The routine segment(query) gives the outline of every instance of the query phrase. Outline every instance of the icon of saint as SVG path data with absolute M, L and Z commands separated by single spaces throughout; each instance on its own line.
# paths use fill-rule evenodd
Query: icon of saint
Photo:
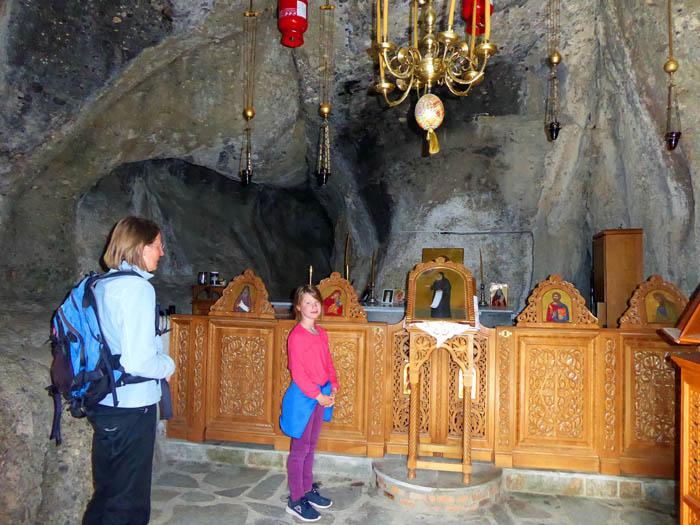
M 239 294 L 237 298 L 234 303 L 233 310 L 235 312 L 242 312 L 249 313 L 251 310 L 251 301 L 250 290 L 249 285 L 245 285 Z
M 431 310 L 431 318 L 451 318 L 451 284 L 443 272 L 439 272 L 439 277 L 434 281 L 430 287 L 434 292 L 433 300 L 430 306 Z
M 335 316 L 343 316 L 343 305 L 341 299 L 341 291 L 336 289 L 328 296 L 324 300 L 324 315 Z
M 569 322 L 569 311 L 567 305 L 561 302 L 561 293 L 557 292 L 553 292 L 552 297 L 552 302 L 548 306 L 546 316 L 546 322 Z

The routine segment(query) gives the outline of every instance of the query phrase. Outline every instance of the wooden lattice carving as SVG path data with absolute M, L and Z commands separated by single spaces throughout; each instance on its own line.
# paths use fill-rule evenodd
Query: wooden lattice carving
M 664 281 L 660 275 L 653 275 L 645 282 L 640 284 L 635 290 L 629 302 L 629 306 L 620 319 L 620 328 L 649 328 L 656 329 L 675 325 L 681 313 L 688 303 L 688 299 L 684 295 L 674 284 Z
M 595 329 L 599 328 L 597 318 L 587 309 L 584 299 L 572 283 L 565 281 L 559 274 L 552 274 L 547 280 L 540 282 L 528 298 L 527 305 L 517 318 L 516 326 L 556 327 L 587 328 Z
M 340 321 L 363 322 L 367 322 L 367 314 L 360 305 L 357 293 L 352 285 L 337 272 L 333 272 L 328 278 L 321 280 L 317 286 L 323 298 L 323 321 Z
M 274 318 L 274 310 L 268 298 L 268 292 L 264 283 L 251 269 L 246 269 L 243 274 L 236 277 L 230 282 L 219 299 L 211 308 L 209 314 L 216 316 L 241 317 Z

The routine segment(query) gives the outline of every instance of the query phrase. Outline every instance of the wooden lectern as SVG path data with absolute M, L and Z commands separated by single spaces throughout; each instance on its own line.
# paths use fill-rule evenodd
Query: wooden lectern
M 664 334 L 670 337 L 677 344 L 700 344 L 700 284 L 693 299 L 687 306 L 681 315 L 675 328 L 663 328 Z
M 680 488 L 681 524 L 699 523 L 700 519 L 700 353 L 696 352 L 673 356 L 673 361 L 681 368 L 681 439 Z M 695 344 L 700 343 L 700 290 L 684 311 L 676 327 L 662 330 L 680 344 Z
M 408 479 L 416 479 L 415 469 L 422 469 L 461 472 L 464 483 L 469 485 L 472 471 L 471 458 L 471 395 L 476 386 L 476 373 L 474 365 L 474 336 L 477 331 L 474 298 L 474 280 L 470 272 L 461 264 L 450 262 L 439 256 L 434 262 L 418 264 L 409 274 L 406 324 L 409 334 L 409 361 L 408 365 L 410 389 L 408 450 Z M 439 350 L 446 350 L 462 373 L 463 383 L 463 435 L 461 445 L 457 451 L 454 445 L 443 443 L 420 443 L 419 431 L 420 423 L 420 406 L 421 370 L 430 357 Z M 460 453 L 462 459 L 460 463 L 419 459 L 419 449 L 433 454 Z M 446 417 L 446 411 L 439 407 L 436 420 Z

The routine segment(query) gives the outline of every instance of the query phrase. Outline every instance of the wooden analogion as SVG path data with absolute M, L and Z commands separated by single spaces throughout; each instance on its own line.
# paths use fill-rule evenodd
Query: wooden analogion
M 697 346 L 678 346 L 660 335 L 660 328 L 674 327 L 673 315 L 680 315 L 688 301 L 659 276 L 641 284 L 632 296 L 619 328 L 601 328 L 573 285 L 556 274 L 538 284 L 514 326 L 476 329 L 453 337 L 438 347 L 434 338 L 411 325 L 368 322 L 353 287 L 336 273 L 320 283 L 325 314 L 319 324 L 327 330 L 340 385 L 332 422 L 324 424 L 318 448 L 323 451 L 380 457 L 387 453 L 408 455 L 413 442 L 425 461 L 437 456 L 454 460 L 455 470 L 468 474 L 463 466 L 472 460 L 494 462 L 497 466 L 673 477 L 676 468 L 677 426 L 677 372 L 669 358 L 696 354 Z M 280 450 L 288 449 L 290 441 L 279 429 L 280 401 L 291 379 L 287 366 L 286 341 L 295 321 L 275 318 L 264 283 L 250 271 L 232 281 L 207 315 L 172 315 L 171 354 L 178 366 L 171 385 L 175 417 L 167 423 L 168 436 L 197 442 L 209 439 L 269 444 Z M 432 308 L 441 309 L 430 279 L 418 281 L 413 300 L 406 308 L 411 321 L 431 321 Z M 474 295 L 468 278 L 463 291 L 458 284 L 450 290 L 451 300 L 459 298 L 446 321 L 474 324 L 467 298 Z

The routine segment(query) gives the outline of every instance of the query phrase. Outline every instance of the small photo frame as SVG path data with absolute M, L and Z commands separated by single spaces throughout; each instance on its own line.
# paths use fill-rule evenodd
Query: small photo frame
M 495 308 L 504 308 L 509 305 L 508 294 L 508 285 L 503 283 L 490 283 L 489 288 L 489 306 Z
M 394 295 L 394 290 L 392 289 L 384 289 L 382 292 L 382 297 L 381 302 L 384 304 L 389 304 L 393 303 Z
M 405 290 L 400 289 L 396 289 L 394 290 L 393 303 L 396 304 L 404 304 L 406 299 L 406 295 Z

